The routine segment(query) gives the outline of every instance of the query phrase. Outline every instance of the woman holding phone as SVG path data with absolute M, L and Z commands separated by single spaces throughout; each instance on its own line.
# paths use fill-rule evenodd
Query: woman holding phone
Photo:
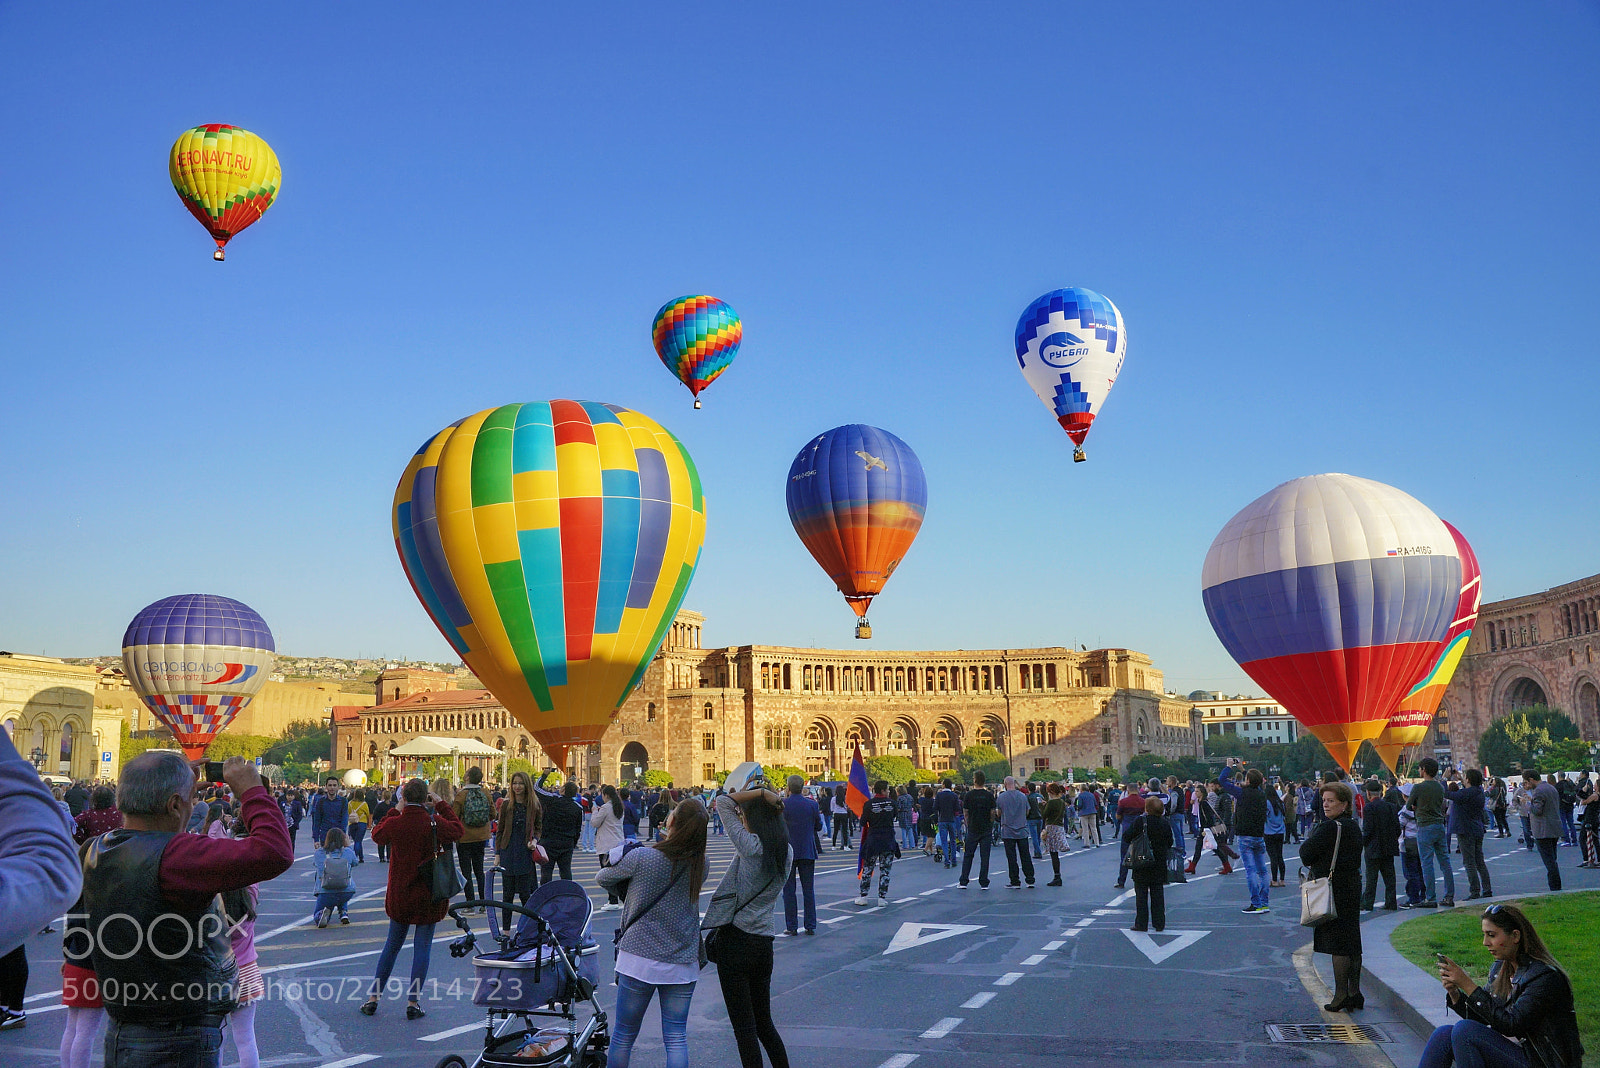
M 1579 1068 L 1583 1054 L 1570 979 L 1549 952 L 1524 912 L 1513 905 L 1490 905 L 1481 916 L 1482 942 L 1493 958 L 1485 986 L 1478 986 L 1461 966 L 1441 953 L 1436 957 L 1449 1008 L 1464 1018 L 1454 1024 L 1437 1027 L 1425 1048 L 1418 1068 L 1449 1068 L 1456 1063 L 1501 1068 Z

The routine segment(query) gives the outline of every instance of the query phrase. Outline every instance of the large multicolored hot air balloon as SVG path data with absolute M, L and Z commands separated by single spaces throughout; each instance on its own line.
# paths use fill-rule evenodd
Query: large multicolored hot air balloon
M 1396 771 L 1398 758 L 1403 748 L 1422 742 L 1464 653 L 1479 611 L 1482 589 L 1480 565 L 1474 551 L 1459 530 L 1449 523 L 1443 522 L 1455 543 L 1462 565 L 1463 582 L 1453 619 L 1445 638 L 1443 650 L 1429 671 L 1400 702 L 1399 710 L 1389 717 L 1387 726 L 1374 742 L 1374 747 L 1392 773 Z
M 169 159 L 169 173 L 174 187 L 186 207 L 216 240 L 215 261 L 225 259 L 224 247 L 231 238 L 258 220 L 274 202 L 281 184 L 281 169 L 274 151 L 257 135 L 227 124 L 210 124 L 189 129 L 174 142 Z
M 1205 609 L 1220 640 L 1244 671 L 1287 709 L 1348 769 L 1362 741 L 1377 738 L 1402 698 L 1438 655 L 1461 594 L 1462 561 L 1450 530 L 1430 510 L 1406 493 L 1381 483 L 1344 474 L 1324 474 L 1290 480 L 1257 499 L 1232 518 L 1212 543 L 1204 564 L 1202 581 Z
M 225 728 L 261 688 L 273 667 L 275 647 L 271 631 L 258 613 L 240 601 L 204 593 L 167 597 L 142 609 L 129 624 L 123 639 L 124 672 L 132 687 L 158 720 L 170 728 L 189 760 L 200 759 L 214 736 Z
M 668 301 L 656 314 L 652 327 L 653 344 L 662 362 L 694 395 L 694 408 L 700 409 L 699 393 L 725 370 L 737 355 L 742 339 L 742 323 L 736 312 L 724 301 L 708 295 L 690 295 Z
M 1064 288 L 1047 293 L 1030 304 L 1017 323 L 1015 338 L 1016 354 L 1025 379 L 1074 442 L 1074 461 L 1085 461 L 1084 440 L 1121 369 L 1127 348 L 1126 330 L 1120 311 L 1107 297 L 1083 288 Z
M 698 562 L 705 532 L 705 508 L 699 476 L 689 453 L 670 432 L 638 412 L 610 404 L 555 400 L 490 408 L 452 424 L 425 442 L 408 464 L 395 493 L 392 525 L 402 566 L 435 625 L 476 675 L 563 768 L 568 747 L 598 742 L 620 705 L 640 680 L 679 608 Z
M 805 445 L 790 468 L 786 497 L 791 521 L 802 542 L 836 585 L 858 617 L 857 638 L 871 638 L 871 628 L 865 617 L 872 598 L 880 593 L 913 542 L 923 522 L 927 501 L 925 473 L 911 448 L 893 434 L 869 425 L 852 424 L 831 429 Z

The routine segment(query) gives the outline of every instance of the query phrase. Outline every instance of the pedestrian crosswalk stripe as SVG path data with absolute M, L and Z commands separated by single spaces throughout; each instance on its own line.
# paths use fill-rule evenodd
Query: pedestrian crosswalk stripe
M 918 1058 L 919 1054 L 909 1053 L 902 1053 L 892 1056 L 877 1067 L 880 1068 L 906 1068 Z
M 963 1018 L 948 1017 L 941 1019 L 919 1036 L 925 1039 L 932 1039 L 943 1038 L 963 1022 Z
M 323 1064 L 318 1068 L 350 1068 L 355 1065 L 366 1063 L 378 1059 L 378 1055 L 372 1054 L 362 1054 Z
M 992 991 L 984 991 L 976 994 L 961 1005 L 962 1009 L 974 1009 L 982 1007 L 998 995 Z
M 1036 966 L 1048 958 L 1043 954 L 1034 954 L 1024 959 L 1021 963 L 1024 966 Z
M 420 1037 L 417 1041 L 428 1042 L 436 1042 L 470 1032 L 485 1029 L 486 1025 L 483 1021 L 473 1023 Z
M 1025 973 L 1019 972 L 1009 972 L 996 979 L 993 985 L 1000 986 L 1008 986 L 1013 984 L 1019 979 L 1024 977 Z

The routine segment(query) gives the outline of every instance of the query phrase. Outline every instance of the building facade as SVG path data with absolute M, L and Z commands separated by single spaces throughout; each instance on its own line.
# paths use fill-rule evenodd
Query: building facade
M 120 768 L 120 743 L 124 713 L 110 691 L 104 688 L 100 671 L 93 666 L 73 665 L 57 658 L 16 653 L 0 653 L 0 729 L 6 730 L 23 758 L 33 761 L 42 774 L 79 779 L 114 778 Z
M 1581 739 L 1600 741 L 1600 574 L 1537 593 L 1482 605 L 1466 652 L 1448 688 L 1423 750 L 1474 764 L 1478 740 L 1494 719 L 1521 708 L 1542 705 L 1565 712 L 1577 725 Z
M 1200 715 L 1204 737 L 1209 738 L 1224 735 L 1236 735 L 1250 745 L 1294 743 L 1300 735 L 1297 721 L 1279 704 L 1270 698 L 1238 695 L 1230 696 L 1215 692 L 1197 691 L 1189 695 Z
M 1079 652 L 1060 647 L 939 652 L 863 652 L 750 645 L 704 649 L 699 642 L 704 616 L 682 611 L 635 691 L 628 697 L 599 744 L 570 752 L 568 772 L 583 781 L 630 781 L 649 768 L 664 770 L 679 785 L 714 783 L 716 773 L 748 760 L 799 767 L 816 778 L 842 776 L 857 742 L 865 755 L 905 755 L 919 768 L 951 771 L 962 748 L 983 742 L 996 746 L 1019 772 L 1124 766 L 1136 753 L 1198 757 L 1203 749 L 1199 716 L 1189 701 L 1163 692 L 1163 675 L 1143 653 L 1120 648 Z M 485 690 L 455 690 L 455 679 L 442 673 L 385 672 L 376 683 L 378 703 L 361 711 L 360 767 L 383 773 L 386 753 L 419 734 L 460 733 L 542 766 L 545 758 L 533 738 Z

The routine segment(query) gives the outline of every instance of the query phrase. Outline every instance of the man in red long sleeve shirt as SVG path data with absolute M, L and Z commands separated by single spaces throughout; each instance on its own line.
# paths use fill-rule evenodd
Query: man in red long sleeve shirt
M 110 1021 L 105 1040 L 106 1068 L 151 1068 L 178 1065 L 212 1068 L 219 1064 L 222 1021 L 236 1005 L 237 971 L 218 894 L 277 877 L 294 863 L 285 818 L 250 763 L 235 756 L 224 764 L 224 778 L 239 801 L 247 836 L 236 840 L 183 833 L 195 804 L 197 781 L 187 761 L 175 750 L 150 750 L 129 762 L 120 778 L 117 804 L 125 826 L 94 839 L 84 848 L 84 902 L 75 919 L 85 919 L 92 962 Z

